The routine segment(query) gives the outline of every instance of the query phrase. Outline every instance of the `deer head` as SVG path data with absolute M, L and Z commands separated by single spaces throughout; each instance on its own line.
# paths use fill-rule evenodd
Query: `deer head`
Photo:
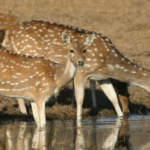
M 67 33 L 63 32 L 62 35 L 62 39 L 64 43 L 67 47 L 69 49 L 69 53 L 70 59 L 71 60 L 73 64 L 80 66 L 83 66 L 85 62 L 85 60 L 84 62 L 85 58 L 86 48 L 91 45 L 94 40 L 95 36 L 95 34 L 90 35 L 82 41 L 81 42 L 77 41 L 72 41 L 70 37 Z M 82 54 L 83 52 L 83 56 Z

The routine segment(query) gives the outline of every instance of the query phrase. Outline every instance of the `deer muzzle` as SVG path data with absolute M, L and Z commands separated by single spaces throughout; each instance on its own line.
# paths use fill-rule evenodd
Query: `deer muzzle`
M 78 66 L 82 67 L 83 65 L 84 67 L 84 61 L 78 61 Z

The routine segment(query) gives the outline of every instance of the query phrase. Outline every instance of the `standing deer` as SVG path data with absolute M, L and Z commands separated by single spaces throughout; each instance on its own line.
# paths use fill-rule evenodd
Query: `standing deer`
M 56 95 L 60 89 L 71 81 L 75 75 L 78 66 L 83 66 L 84 64 L 86 48 L 91 45 L 93 41 L 95 36 L 94 34 L 90 35 L 81 42 L 79 41 L 72 41 L 70 37 L 67 33 L 63 32 L 62 35 L 62 39 L 68 52 L 67 54 L 66 61 L 62 63 L 56 63 L 45 58 L 41 57 L 31 56 L 25 55 L 23 56 L 19 54 L 10 52 L 6 50 L 0 49 L 0 66 L 1 70 L 0 77 L 0 95 L 6 96 L 26 99 L 30 101 L 32 106 L 33 114 L 36 123 L 38 127 L 42 128 L 46 125 L 45 112 L 45 103 L 52 95 Z
M 17 25 L 13 26 L 8 30 L 6 30 L 4 39 L 2 45 L 8 49 L 21 54 L 25 54 L 33 56 L 43 56 L 47 58 L 56 62 L 63 62 L 67 55 L 67 51 L 61 42 L 60 44 L 61 39 L 59 35 L 64 31 L 68 32 L 72 39 L 77 40 L 82 40 L 86 36 L 95 32 L 92 32 L 78 28 L 70 26 L 57 24 L 56 23 L 40 21 L 28 21 L 30 22 L 21 23 Z M 77 72 L 77 75 L 75 79 L 75 93 L 77 104 L 77 116 L 80 118 L 82 114 L 81 110 L 84 96 L 84 84 L 87 79 L 90 79 L 91 83 L 92 92 L 95 106 L 96 101 L 94 92 L 95 84 L 95 80 L 104 80 L 100 82 L 100 86 L 110 100 L 113 104 L 117 112 L 118 116 L 123 116 L 122 112 L 119 107 L 118 102 L 117 96 L 115 92 L 110 79 L 108 78 L 111 76 L 104 77 L 103 74 L 105 74 L 105 70 L 112 68 L 111 65 L 107 64 L 106 60 L 108 61 L 109 56 L 111 53 L 111 48 L 114 52 L 116 51 L 118 52 L 115 48 L 113 44 L 104 35 L 95 33 L 96 34 L 95 39 L 92 45 L 88 49 L 86 55 L 87 57 L 85 62 L 85 66 Z M 124 112 L 128 112 L 128 107 L 126 103 L 126 107 L 122 106 Z M 128 102 L 127 98 L 124 98 L 125 102 Z M 113 59 L 116 58 L 117 54 L 116 55 Z M 19 102 L 24 102 L 20 100 Z M 20 106 L 24 106 L 23 104 Z

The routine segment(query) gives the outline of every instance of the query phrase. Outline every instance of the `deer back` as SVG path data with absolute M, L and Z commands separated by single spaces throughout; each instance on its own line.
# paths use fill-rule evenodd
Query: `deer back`
M 120 53 L 106 36 L 93 32 L 71 26 L 63 25 L 51 22 L 37 21 L 31 21 L 16 25 L 12 27 L 8 30 L 8 34 L 6 34 L 3 42 L 3 46 L 10 47 L 14 51 L 18 53 L 25 54 L 33 56 L 43 56 L 51 60 L 58 62 L 62 62 L 66 57 L 67 51 L 65 50 L 66 46 L 61 43 L 61 35 L 64 31 L 68 33 L 73 40 L 83 40 L 88 34 L 95 33 L 95 38 L 92 44 L 87 48 L 86 58 L 84 67 L 77 70 L 85 77 L 95 76 L 94 79 L 99 79 L 114 78 L 126 82 L 130 82 L 134 79 L 145 78 L 150 72 L 138 66 L 130 61 L 121 54 Z M 127 76 L 124 75 L 127 74 Z

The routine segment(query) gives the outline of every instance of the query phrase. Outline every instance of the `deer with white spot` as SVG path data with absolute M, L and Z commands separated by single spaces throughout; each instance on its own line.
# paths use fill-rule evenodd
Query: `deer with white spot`
M 61 40 L 60 36 L 64 31 L 67 32 L 74 41 L 78 40 L 82 40 L 88 35 L 93 33 L 96 35 L 92 45 L 88 49 L 86 55 L 85 66 L 78 70 L 74 80 L 75 90 L 75 94 L 77 105 L 77 117 L 82 119 L 82 107 L 84 95 L 84 84 L 87 79 L 90 79 L 94 103 L 94 106 L 96 106 L 96 101 L 94 91 L 95 87 L 95 80 L 99 80 L 100 86 L 110 100 L 113 104 L 119 117 L 123 115 L 123 114 L 119 106 L 117 96 L 113 86 L 110 79 L 111 78 L 120 79 L 118 80 L 125 81 L 119 76 L 115 76 L 116 74 L 119 75 L 117 72 L 119 70 L 120 72 L 120 63 L 123 64 L 128 61 L 126 58 L 119 53 L 109 39 L 107 39 L 104 35 L 89 31 L 74 27 L 65 25 L 58 24 L 50 22 L 38 21 L 28 21 L 30 22 L 25 22 L 11 27 L 10 29 L 6 30 L 4 39 L 2 43 L 3 47 L 7 47 L 7 49 L 16 52 L 20 54 L 24 54 L 32 56 L 43 56 L 47 58 L 56 62 L 63 62 L 67 55 L 67 50 L 65 50 L 65 46 L 60 42 Z M 124 112 L 129 112 L 128 108 L 127 104 L 122 106 Z M 126 99 L 125 102 L 129 102 L 126 97 L 122 98 L 121 96 L 120 101 Z M 125 59 L 123 60 L 120 59 Z
M 29 56 L 11 52 L 6 50 L 0 49 L 0 71 L 1 69 L 0 78 L 0 95 L 5 96 L 20 98 L 26 99 L 31 101 L 34 118 L 38 127 L 44 127 L 46 123 L 45 114 L 45 102 L 53 95 L 58 94 L 59 90 L 71 81 L 75 75 L 78 66 L 82 66 L 84 65 L 86 49 L 93 41 L 95 36 L 96 35 L 92 34 L 86 37 L 82 42 L 78 41 L 74 41 L 72 42 L 70 37 L 67 33 L 63 32 L 62 35 L 62 39 L 68 52 L 67 56 L 65 61 L 61 63 L 57 63 L 49 60 L 43 57 Z

